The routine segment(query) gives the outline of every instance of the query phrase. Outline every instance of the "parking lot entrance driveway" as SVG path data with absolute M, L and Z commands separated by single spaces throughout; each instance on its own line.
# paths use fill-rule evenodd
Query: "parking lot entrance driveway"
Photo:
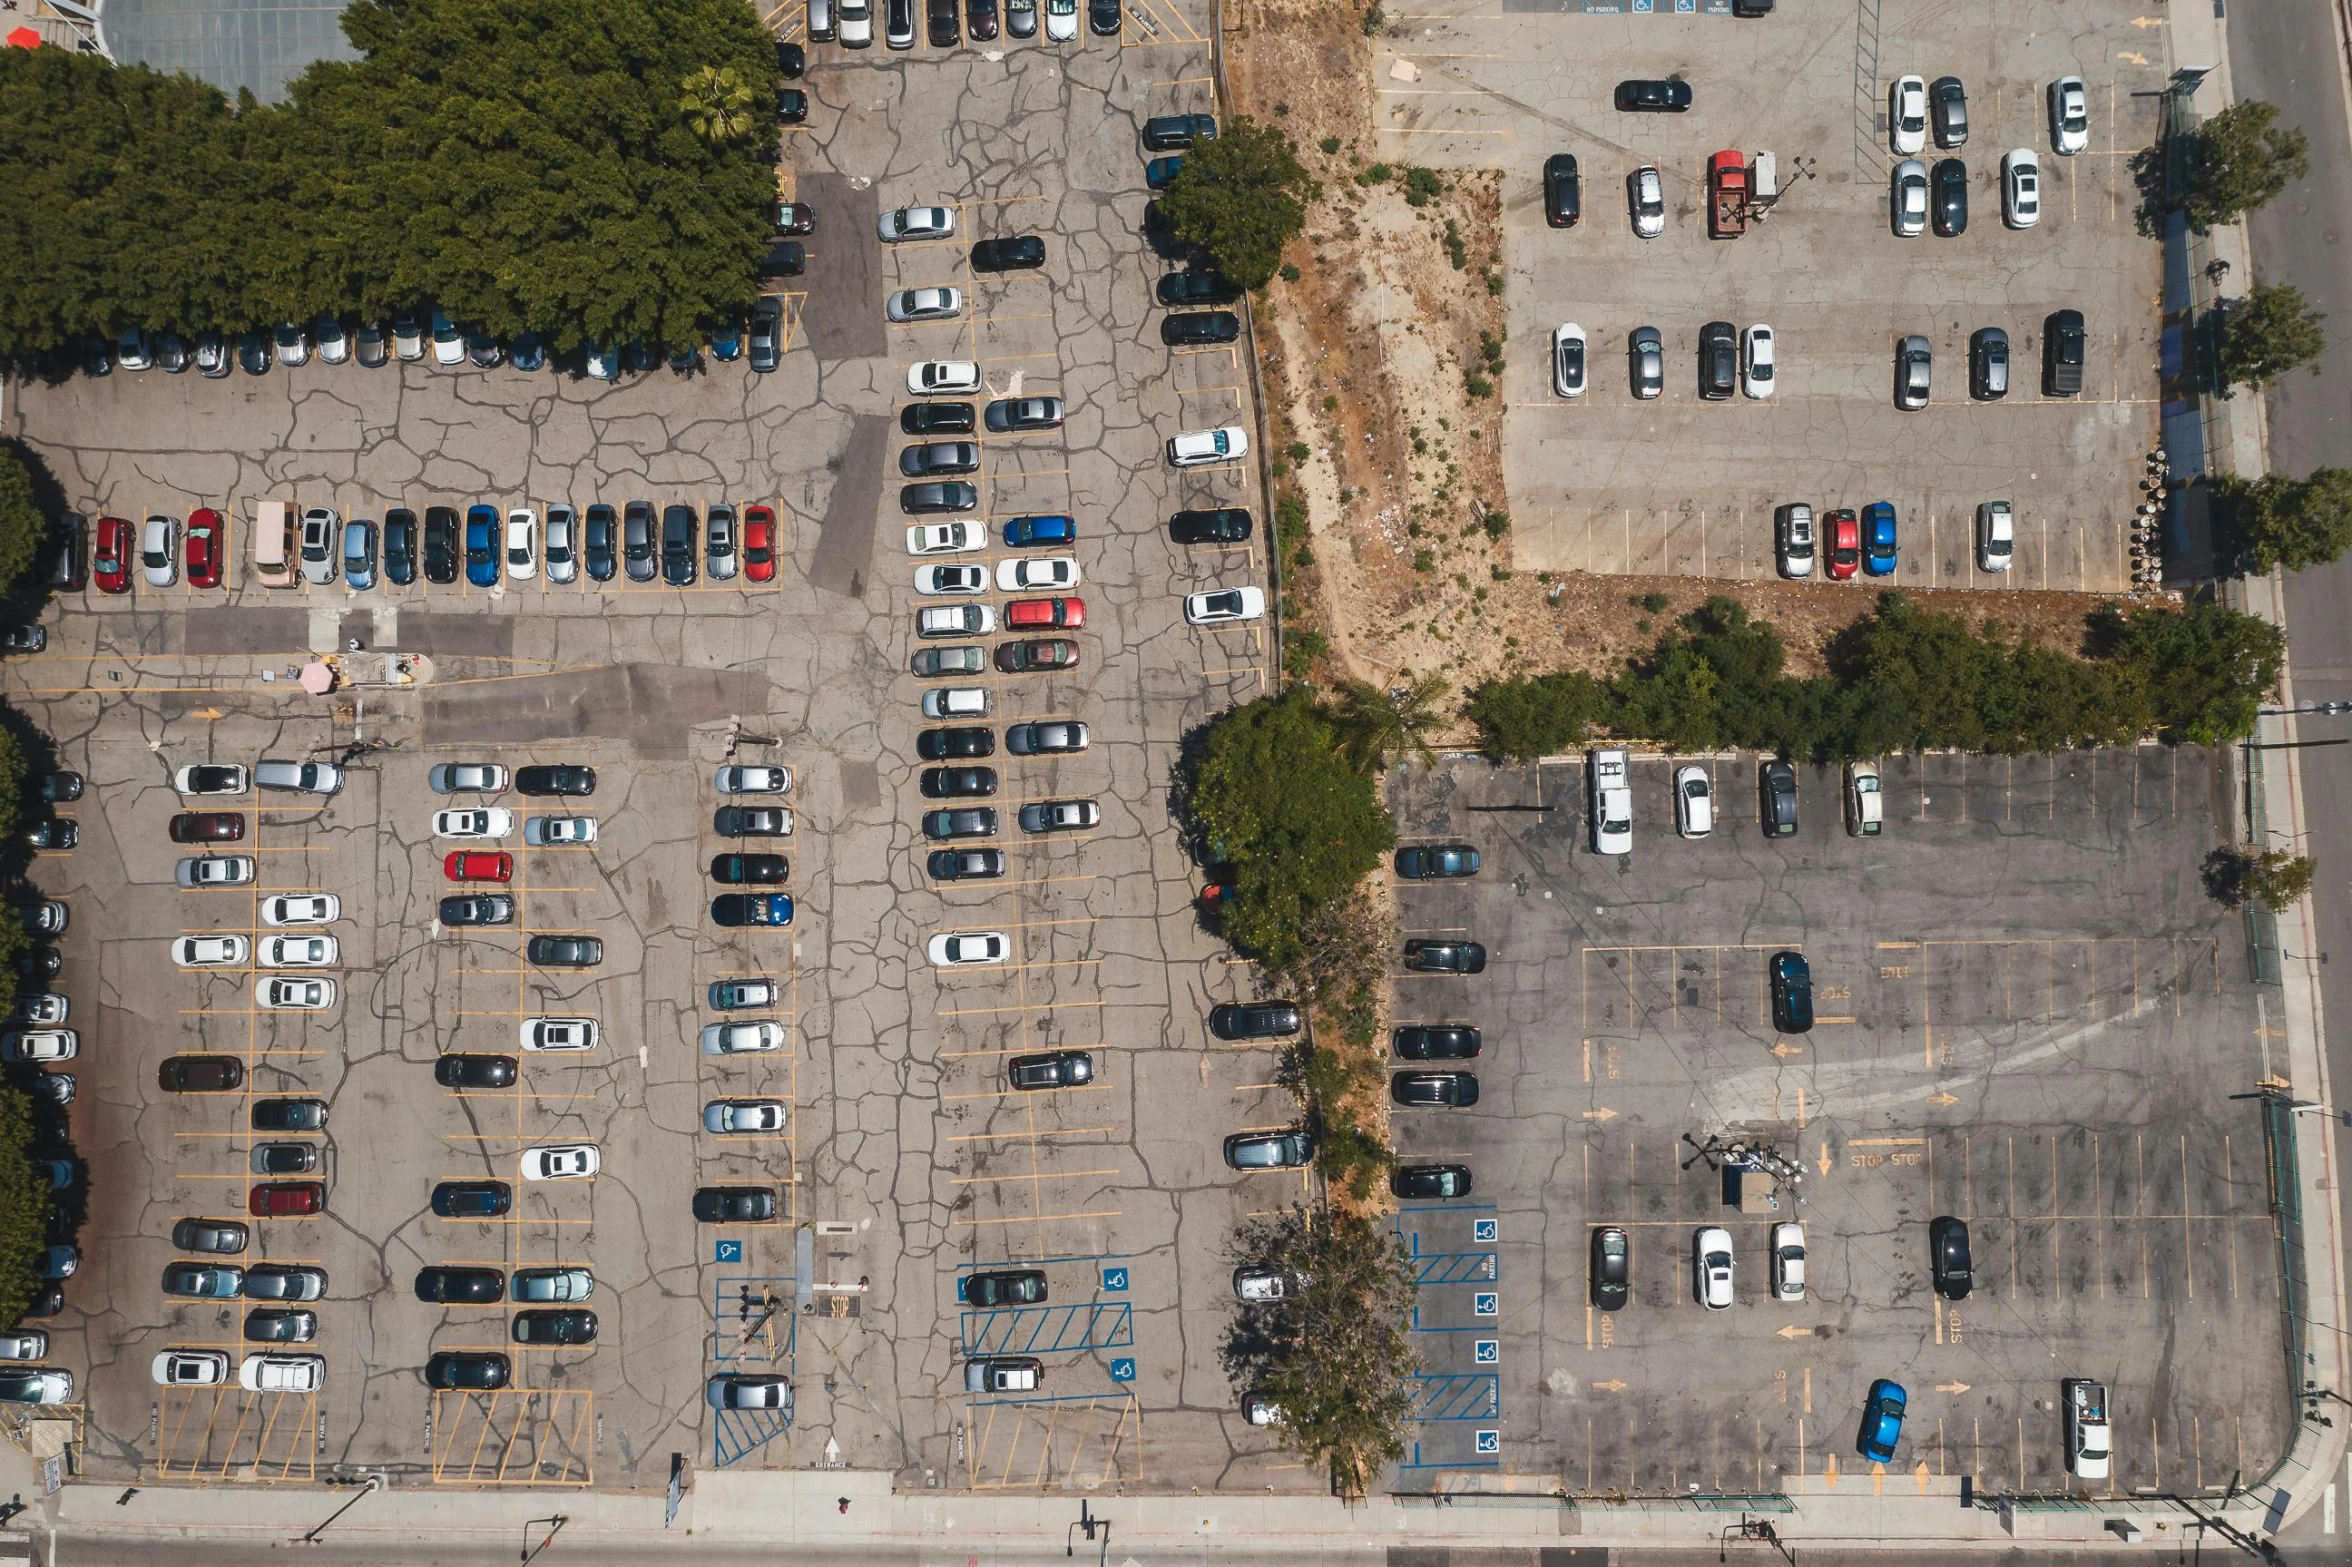
M 2056 757 L 1887 759 L 1883 835 L 1849 838 L 1838 819 L 1835 772 L 1800 768 L 1800 832 L 1767 840 L 1756 823 L 1754 757 L 1706 758 L 1719 808 L 1711 837 L 1684 841 L 1672 833 L 1669 758 L 1634 759 L 1634 853 L 1588 852 L 1582 764 L 1498 769 L 1470 760 L 1402 773 L 1392 790 L 1404 842 L 1468 840 L 1486 859 L 1475 880 L 1398 884 L 1403 935 L 1475 938 L 1490 954 L 1482 976 L 1399 976 L 1397 1023 L 1473 1022 L 1485 1031 L 1475 1108 L 1394 1112 L 1399 1158 L 1473 1166 L 1473 1200 L 1405 1205 L 1395 1223 L 1419 1274 L 1417 1413 L 1403 1483 L 1434 1488 L 1463 1470 L 1554 1476 L 1579 1493 L 1687 1494 L 1815 1489 L 1868 1475 L 1854 1445 L 1864 1391 L 1889 1376 L 1910 1391 L 1903 1441 L 1886 1479 L 2032 1492 L 2218 1491 L 2283 1452 L 2278 1257 L 2259 1104 L 2247 1097 L 2273 1060 L 2262 992 L 2246 981 L 2239 930 L 2196 882 L 2221 795 L 2210 753 L 2149 747 Z M 2079 1375 L 2108 1383 L 2115 1430 L 2114 1479 L 2088 1488 L 2063 1473 L 2058 1381 Z M 1809 960 L 1818 1016 L 1809 1034 L 1777 1033 L 1764 970 L 1782 949 Z M 1964 1300 L 1931 1288 L 1929 1222 L 1947 1215 L 1968 1224 L 1975 1278 Z M 1707 1311 L 1695 1296 L 1693 1237 L 1706 1225 L 1729 1231 L 1734 1259 L 1733 1305 Z M 1588 1295 L 1592 1235 L 1618 1227 L 1630 1240 L 1630 1300 L 1604 1311 Z M 1768 1260 L 1773 1225 L 1804 1228 L 1803 1298 L 1774 1299 Z

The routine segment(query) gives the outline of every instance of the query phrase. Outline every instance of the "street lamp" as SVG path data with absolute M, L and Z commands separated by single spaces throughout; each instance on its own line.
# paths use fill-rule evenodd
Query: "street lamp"
M 315 1544 L 327 1529 L 353 1507 L 369 1495 L 384 1488 L 386 1482 L 382 1473 L 374 1473 L 369 1475 L 360 1491 L 325 1520 L 300 1538 L 300 1543 Z
M 2352 712 L 2352 701 L 2333 700 L 2312 704 L 2308 704 L 2282 708 L 2266 707 L 2258 709 L 2260 716 L 2283 716 L 2297 714 L 2308 714 L 2333 716 Z

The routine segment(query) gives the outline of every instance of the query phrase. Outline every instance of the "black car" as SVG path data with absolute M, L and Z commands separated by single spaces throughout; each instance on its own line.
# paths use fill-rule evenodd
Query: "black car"
M 919 775 L 919 791 L 924 798 L 939 799 L 994 796 L 998 788 L 998 777 L 994 769 L 986 767 L 941 767 L 926 769 Z
M 161 1091 L 174 1093 L 235 1092 L 243 1086 L 245 1079 L 244 1063 L 236 1057 L 223 1055 L 180 1055 L 167 1058 L 158 1066 L 158 1084 Z
M 25 979 L 53 979 L 62 971 L 63 959 L 60 950 L 49 946 L 36 946 L 20 954 L 16 961 L 16 970 L 19 977 Z
M 787 125 L 805 123 L 809 107 L 809 100 L 806 92 L 796 88 L 783 88 L 778 91 L 778 113 L 779 123 Z
M 1578 161 L 1572 154 L 1553 154 L 1545 162 L 1543 176 L 1545 214 L 1549 227 L 1562 228 L 1573 226 L 1579 219 L 1581 209 Z
M 730 893 L 717 896 L 711 901 L 710 912 L 714 924 L 728 928 L 763 927 L 788 924 L 792 901 L 783 895 Z M 775 917 L 779 913 L 786 917 L 780 919 Z
M 424 516 L 422 551 L 422 568 L 428 583 L 448 584 L 456 580 L 459 568 L 459 520 L 454 508 L 442 506 L 427 506 Z
M 929 45 L 936 48 L 953 48 L 960 40 L 960 22 L 957 0 L 927 0 L 927 32 Z
M 431 1197 L 431 1209 L 436 1216 L 453 1219 L 492 1218 L 506 1214 L 511 1209 L 511 1189 L 506 1182 L 491 1180 L 444 1181 L 435 1185 Z
M 516 905 L 511 897 L 499 894 L 445 896 L 438 903 L 438 919 L 441 924 L 448 927 L 503 925 L 513 923 Z
M 1227 1003 L 1213 1008 L 1208 1017 L 1208 1026 L 1212 1034 L 1223 1040 L 1235 1041 L 1296 1036 L 1303 1026 L 1302 1015 L 1296 1004 L 1288 1001 L 1268 1001 L 1253 1003 Z
M 779 41 L 776 45 L 778 75 L 787 80 L 796 80 L 803 76 L 806 64 L 804 47 L 800 43 Z
M 1968 1226 L 1964 1220 L 1946 1215 L 1932 1219 L 1929 1226 L 1932 1282 L 1936 1293 L 1947 1299 L 1957 1301 L 1967 1298 L 1972 1288 L 1972 1259 Z
M 2081 391 L 2087 347 L 2085 321 L 2081 311 L 2061 308 L 2044 319 L 2044 392 L 2051 396 L 2075 396 Z
M 916 747 L 919 758 L 926 761 L 966 760 L 992 756 L 997 748 L 994 730 L 984 727 L 953 727 L 924 730 L 917 735 Z
M 1965 232 L 1968 220 L 1966 167 L 1959 157 L 1937 160 L 1931 172 L 1931 219 L 1934 230 L 1939 236 L 1953 237 Z
M 698 521 L 693 507 L 674 504 L 663 508 L 661 532 L 661 562 L 663 581 L 672 586 L 688 586 L 696 582 Z
M 728 805 L 720 807 L 714 812 L 714 831 L 725 837 L 779 837 L 788 835 L 788 815 L 782 808 Z
M 83 591 L 87 585 L 90 537 L 88 521 L 84 515 L 76 512 L 64 512 L 60 517 L 46 579 L 50 587 L 67 591 Z
M 1005 874 L 1007 861 L 1003 850 L 990 849 L 954 850 L 944 849 L 933 851 L 927 858 L 927 872 L 934 880 L 951 881 L 998 879 Z
M 1213 311 L 1173 314 L 1163 318 L 1161 328 L 1162 342 L 1168 346 L 1198 346 L 1227 344 L 1236 341 L 1240 332 L 1240 318 L 1233 311 Z
M 260 1308 L 249 1312 L 242 1325 L 242 1336 L 246 1341 L 269 1343 L 308 1343 L 316 1337 L 317 1319 L 315 1312 L 300 1309 Z
M 779 1209 L 774 1189 L 763 1187 L 705 1187 L 696 1189 L 692 1199 L 692 1213 L 696 1221 L 706 1223 L 760 1222 L 773 1219 Z
M 383 526 L 383 564 L 387 579 L 396 586 L 413 584 L 417 573 L 419 524 L 416 515 L 411 509 L 395 507 L 387 510 Z
M 713 857 L 709 865 L 709 874 L 714 881 L 729 885 L 780 885 L 789 878 L 788 860 L 782 855 L 762 853 L 723 853 Z
M 757 267 L 758 276 L 765 280 L 773 280 L 804 275 L 806 260 L 805 249 L 800 241 L 791 239 L 773 240 Z
M 900 501 L 902 512 L 907 515 L 922 515 L 970 511 L 978 509 L 979 499 L 977 487 L 967 481 L 952 480 L 902 485 Z
M 1410 845 L 1397 851 L 1394 862 L 1396 874 L 1405 879 L 1450 879 L 1474 876 L 1480 870 L 1481 858 L 1474 848 L 1465 844 Z
M 428 1303 L 498 1304 L 503 1300 L 507 1280 L 502 1270 L 488 1267 L 448 1265 L 432 1265 L 419 1270 L 413 1283 L 416 1299 Z
M 1686 112 L 1692 105 L 1692 89 L 1687 82 L 1678 78 L 1661 80 L 1634 79 L 1622 81 L 1616 86 L 1614 96 L 1615 108 L 1625 112 Z
M 999 29 L 997 0 L 967 0 L 966 9 L 968 34 L 973 41 L 988 41 L 997 38 Z
M 264 1098 L 253 1101 L 250 1112 L 250 1126 L 255 1131 L 275 1132 L 320 1131 L 327 1125 L 328 1108 L 324 1101 L 312 1098 Z
M 1716 321 L 1707 323 L 1701 329 L 1698 354 L 1698 395 L 1704 400 L 1728 400 L 1736 387 L 1738 352 L 1736 331 L 1730 322 Z
M 1615 1311 L 1627 1303 L 1630 1291 L 1630 1239 L 1626 1230 L 1613 1226 L 1602 1226 L 1592 1230 L 1590 1246 L 1589 1285 L 1591 1303 L 1600 1310 Z
M 1093 33 L 1099 36 L 1113 36 L 1119 33 L 1121 26 L 1121 8 L 1119 0 L 1089 0 L 1088 9 L 1089 24 Z
M 594 581 L 609 581 L 614 576 L 617 564 L 616 517 L 610 504 L 597 503 L 589 506 L 584 513 L 582 551 L 587 574 Z
M 520 794 L 533 796 L 588 796 L 595 792 L 597 776 L 594 767 L 574 764 L 523 766 L 513 774 L 513 785 Z
M 971 263 L 976 271 L 995 272 L 1040 268 L 1046 263 L 1045 241 L 1037 234 L 985 239 L 972 246 Z
M 1766 834 L 1773 837 L 1793 835 L 1798 831 L 1797 800 L 1797 780 L 1794 767 L 1786 761 L 1777 759 L 1764 764 L 1759 773 L 1761 821 Z
M 1814 1021 L 1813 998 L 1808 961 L 1796 951 L 1780 951 L 1767 962 L 1774 1027 L 1782 1033 L 1803 1034 L 1810 1030 Z
M 1048 1298 L 1047 1277 L 1042 1271 L 1031 1269 L 974 1272 L 964 1282 L 963 1299 L 968 1306 L 985 1308 L 1044 1304 Z
M 623 508 L 621 551 L 626 574 L 630 581 L 651 582 L 657 575 L 655 524 L 651 502 L 630 500 Z
M 516 1057 L 506 1055 L 453 1053 L 440 1055 L 435 1062 L 434 1075 L 439 1086 L 455 1089 L 495 1089 L 513 1086 L 517 1079 Z
M 586 968 L 600 965 L 604 954 L 603 942 L 598 938 L 582 935 L 539 935 L 531 938 L 525 949 L 526 961 L 536 966 L 574 968 Z
M 1996 400 L 2005 396 L 2009 384 L 2010 346 L 2005 330 L 1995 327 L 1981 328 L 1972 334 L 1970 346 L 1970 395 L 1977 400 Z
M 1487 956 L 1482 944 L 1472 941 L 1417 939 L 1406 941 L 1404 948 L 1404 965 L 1407 970 L 1417 972 L 1472 974 L 1483 972 Z
M 1239 290 L 1214 269 L 1193 269 L 1164 275 L 1157 285 L 1157 301 L 1164 307 L 1227 304 L 1239 298 Z
M 1146 149 L 1163 152 L 1180 152 L 1188 149 L 1197 140 L 1214 139 L 1217 133 L 1217 123 L 1213 115 L 1201 113 L 1154 116 L 1147 120 L 1143 129 L 1143 139 Z
M 912 436 L 940 434 L 970 434 L 976 430 L 975 405 L 967 402 L 915 403 L 902 410 L 900 421 L 902 433 Z
M 1426 1200 L 1443 1200 L 1470 1196 L 1473 1189 L 1472 1173 L 1467 1165 L 1459 1164 L 1400 1165 L 1391 1176 L 1392 1194 L 1403 1199 Z
M 427 1387 L 439 1390 L 472 1391 L 495 1391 L 507 1387 L 511 1372 L 511 1362 L 506 1354 L 493 1352 L 439 1352 L 429 1357 L 422 1373 Z
M 1007 1067 L 1008 1080 L 1015 1090 L 1037 1090 L 1081 1086 L 1093 1080 L 1094 1068 L 1091 1056 L 1083 1050 L 1059 1051 L 1011 1057 Z
M 979 447 L 975 441 L 937 441 L 908 446 L 902 449 L 899 459 L 900 471 L 903 477 L 922 478 L 945 474 L 973 473 L 979 466 Z
M 994 837 L 998 830 L 997 813 L 993 807 L 965 807 L 931 811 L 922 815 L 921 826 L 925 837 L 934 841 L 942 841 L 973 837 Z
M 261 1143 L 254 1148 L 250 1161 L 251 1173 L 258 1175 L 272 1176 L 308 1174 L 318 1169 L 319 1155 L 316 1145 L 308 1143 Z
M 511 1326 L 511 1339 L 518 1344 L 562 1347 L 582 1345 L 594 1342 L 599 1325 L 593 1311 L 575 1308 L 526 1310 L 516 1313 Z
M 66 803 L 80 799 L 84 793 L 85 779 L 78 772 L 60 771 L 39 775 L 33 791 L 34 798 L 45 803 Z
M 1254 519 L 1246 508 L 1183 509 L 1170 516 L 1169 531 L 1173 542 L 1188 545 L 1241 543 L 1251 539 Z
M 1479 1099 L 1478 1083 L 1474 1075 L 1464 1072 L 1399 1072 L 1392 1075 L 1391 1088 L 1392 1099 L 1398 1106 L 1444 1107 L 1464 1108 L 1476 1105 Z
M 1947 75 L 1936 79 L 1928 87 L 1930 118 L 1937 146 L 1949 150 L 1957 150 L 1966 144 L 1969 130 L 1964 86 L 1958 78 Z
M 1481 1054 L 1482 1032 L 1474 1026 L 1447 1024 L 1398 1026 L 1392 1033 L 1392 1049 L 1399 1058 L 1418 1061 L 1475 1059 Z

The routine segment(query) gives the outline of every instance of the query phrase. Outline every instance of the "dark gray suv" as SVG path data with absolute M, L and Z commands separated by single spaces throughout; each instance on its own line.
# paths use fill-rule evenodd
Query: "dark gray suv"
M 657 574 L 653 533 L 653 515 L 650 502 L 632 500 L 625 505 L 623 527 L 623 556 L 629 581 L 651 582 Z
M 671 586 L 691 586 L 697 579 L 697 518 L 693 507 L 674 503 L 664 508 L 662 521 L 661 560 L 663 580 Z

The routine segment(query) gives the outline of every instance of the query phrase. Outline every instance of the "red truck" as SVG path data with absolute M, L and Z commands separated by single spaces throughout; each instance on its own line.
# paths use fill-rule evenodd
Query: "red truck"
M 1709 161 L 1708 179 L 1711 201 L 1709 212 L 1709 236 L 1716 239 L 1737 238 L 1747 227 L 1750 192 L 1749 171 L 1742 153 L 1727 149 L 1715 153 Z

